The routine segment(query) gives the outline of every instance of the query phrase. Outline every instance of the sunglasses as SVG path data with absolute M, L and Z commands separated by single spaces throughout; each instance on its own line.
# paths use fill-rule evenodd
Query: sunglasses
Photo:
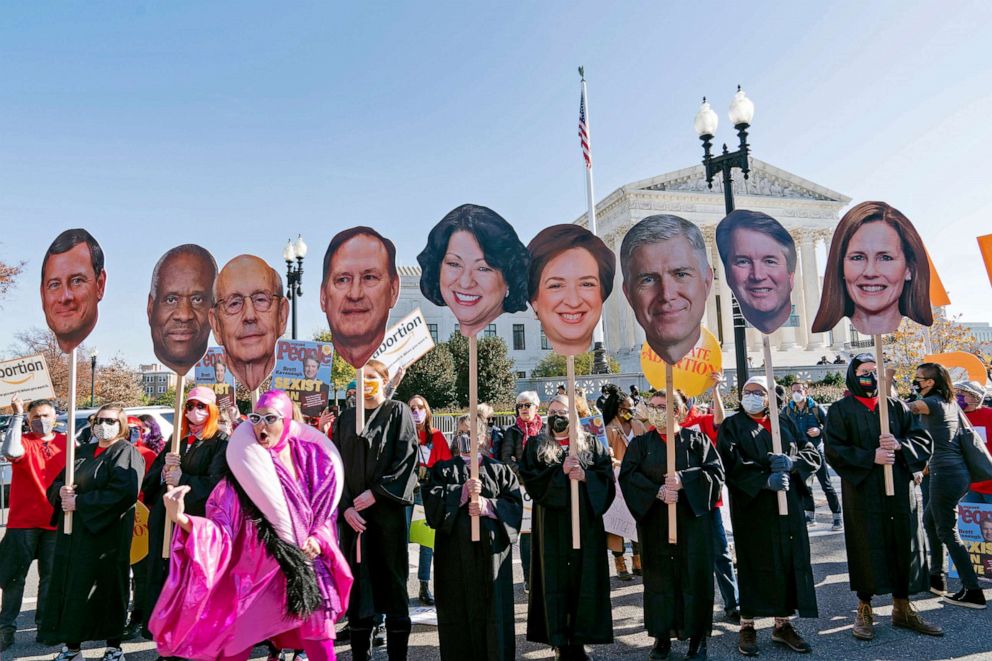
M 535 405 L 532 403 L 522 403 L 516 405 L 516 410 L 534 408 Z
M 191 411 L 195 409 L 200 410 L 205 410 L 209 407 L 205 403 L 193 400 L 186 402 L 185 409 L 187 412 Z
M 247 416 L 249 421 L 254 425 L 264 421 L 266 425 L 270 425 L 274 424 L 278 421 L 283 419 L 282 416 L 272 413 L 264 415 L 252 413 Z
M 119 420 L 117 418 L 113 418 L 97 417 L 95 420 L 95 424 L 119 424 Z

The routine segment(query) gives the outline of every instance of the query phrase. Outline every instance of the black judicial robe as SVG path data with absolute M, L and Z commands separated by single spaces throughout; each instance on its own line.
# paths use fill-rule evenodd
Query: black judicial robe
M 930 435 L 902 402 L 893 398 L 888 399 L 890 431 L 902 446 L 893 465 L 895 497 L 885 497 L 883 466 L 874 463 L 875 450 L 879 447 L 880 421 L 878 410 L 872 411 L 850 395 L 833 404 L 828 411 L 824 445 L 827 460 L 841 478 L 846 547 L 851 590 L 879 595 L 906 590 L 908 595 L 929 590 L 928 567 L 912 474 L 923 470 L 931 456 L 932 442 Z
M 527 630 L 527 640 L 558 646 L 584 644 L 605 644 L 613 641 L 608 558 L 603 516 L 615 497 L 615 480 L 610 456 L 606 447 L 587 434 L 587 443 L 592 454 L 590 464 L 584 468 L 586 480 L 579 483 L 581 549 L 572 550 L 570 480 L 561 469 L 568 450 L 562 446 L 557 460 L 549 462 L 538 456 L 543 443 L 558 446 L 558 441 L 542 434 L 528 441 L 518 467 L 520 478 L 534 503 L 532 515 L 532 558 Z
M 226 450 L 228 438 L 224 432 L 217 432 L 213 437 L 188 443 L 189 437 L 180 442 L 180 468 L 182 473 L 179 484 L 191 488 L 184 498 L 186 515 L 204 517 L 207 501 L 214 488 L 226 473 Z M 167 442 L 166 446 L 157 456 L 142 483 L 145 504 L 149 509 L 149 551 L 146 575 L 135 579 L 147 581 L 147 599 L 144 611 L 146 622 L 153 611 L 168 573 L 169 560 L 162 557 L 166 515 L 163 497 L 169 488 L 162 480 L 162 474 L 165 467 L 165 456 L 171 449 L 171 442 Z
M 628 446 L 621 465 L 618 481 L 626 503 L 637 524 L 644 583 L 644 618 L 648 634 L 655 638 L 685 638 L 711 634 L 714 597 L 712 511 L 720 497 L 724 482 L 724 471 L 715 447 L 702 432 L 683 429 L 677 433 L 675 465 L 683 484 L 677 504 L 677 545 L 668 543 L 668 505 L 656 498 L 668 470 L 666 441 L 653 429 L 645 434 L 635 437 Z
M 349 619 L 367 618 L 377 614 L 408 615 L 407 579 L 409 574 L 408 535 L 405 508 L 413 503 L 414 488 L 417 483 L 418 449 L 419 440 L 409 407 L 404 403 L 386 399 L 378 409 L 365 409 L 366 430 L 360 437 L 355 430 L 356 411 L 353 407 L 344 411 L 334 425 L 333 440 L 342 455 L 345 481 L 339 509 L 339 521 L 341 548 L 355 577 L 348 611 Z M 366 490 L 372 490 L 376 503 L 359 513 L 366 521 L 366 531 L 359 536 L 344 519 L 344 512 L 353 506 L 353 500 Z M 357 543 L 361 543 L 361 564 L 356 561 Z
M 471 521 L 467 505 L 459 505 L 463 486 L 470 477 L 470 466 L 460 457 L 434 464 L 422 491 L 427 523 L 435 530 L 434 564 L 435 570 L 434 584 L 441 660 L 457 661 L 467 659 L 511 661 L 515 656 L 514 606 L 511 555 L 512 545 L 518 534 L 523 514 L 523 503 L 517 479 L 510 467 L 483 456 L 479 469 L 479 479 L 482 484 L 482 496 L 493 501 L 497 518 L 480 517 L 480 542 L 471 541 Z
M 771 433 L 742 411 L 725 419 L 719 428 L 717 448 L 725 469 L 736 552 L 741 614 L 748 617 L 771 616 L 786 617 L 797 611 L 801 617 L 817 617 L 817 606 L 810 556 L 810 549 L 802 498 L 807 492 L 806 479 L 820 467 L 820 454 L 807 436 L 800 435 L 793 423 L 784 415 L 779 416 L 783 451 L 795 461 L 787 494 L 788 516 L 779 515 L 777 492 L 765 488 L 770 474 L 769 455 L 772 451 Z
M 120 637 L 126 623 L 130 591 L 129 572 L 130 549 L 134 525 L 134 509 L 144 468 L 144 461 L 137 449 L 126 440 L 118 440 L 96 457 L 97 443 L 76 447 L 75 462 L 76 508 L 74 513 L 72 535 L 66 535 L 59 491 L 65 484 L 65 470 L 60 474 L 46 492 L 54 508 L 53 522 L 58 525 L 53 569 L 39 639 L 46 644 L 103 640 Z

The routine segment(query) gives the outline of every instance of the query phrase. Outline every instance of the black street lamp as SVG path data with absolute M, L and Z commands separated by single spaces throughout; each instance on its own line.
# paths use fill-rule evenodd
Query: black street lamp
M 98 351 L 97 349 L 93 349 L 90 354 L 91 370 L 91 389 L 90 406 L 91 408 L 95 406 L 95 373 Z
M 726 214 L 731 213 L 734 209 L 732 169 L 736 167 L 740 169 L 746 181 L 749 175 L 749 148 L 747 131 L 753 118 L 754 105 L 746 96 L 740 85 L 729 108 L 729 117 L 738 133 L 740 148 L 730 153 L 726 144 L 723 145 L 722 153 L 715 156 L 711 153 L 712 141 L 718 125 L 718 118 L 705 97 L 694 121 L 694 127 L 703 144 L 704 152 L 703 162 L 708 186 L 711 190 L 713 179 L 718 173 L 722 173 L 723 188 Z M 736 298 L 731 291 L 738 395 L 749 375 L 746 350 L 745 321 Z
M 302 294 L 303 261 L 307 253 L 308 248 L 300 234 L 295 241 L 289 240 L 283 251 L 283 257 L 287 265 L 287 295 L 292 307 L 292 315 L 291 336 L 293 340 L 297 339 L 297 300 Z M 295 259 L 297 263 L 295 269 L 293 263 Z

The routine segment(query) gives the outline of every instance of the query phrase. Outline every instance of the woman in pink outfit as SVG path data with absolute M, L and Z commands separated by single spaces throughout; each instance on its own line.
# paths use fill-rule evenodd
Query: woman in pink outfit
M 337 543 L 336 511 L 343 484 L 342 464 L 337 449 L 319 431 L 292 421 L 292 404 L 285 392 L 273 390 L 261 396 L 247 424 L 240 425 L 230 439 L 227 451 L 229 473 L 212 492 L 206 508 L 206 517 L 186 516 L 183 505 L 184 486 L 176 488 L 164 497 L 168 516 L 176 525 L 169 576 L 149 623 L 161 655 L 200 660 L 245 661 L 258 640 L 271 639 L 277 647 L 303 649 L 312 661 L 334 660 L 334 624 L 346 610 L 353 577 Z

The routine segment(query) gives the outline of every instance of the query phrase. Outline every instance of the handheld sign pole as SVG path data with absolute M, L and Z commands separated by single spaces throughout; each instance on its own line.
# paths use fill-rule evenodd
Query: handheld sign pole
M 880 419 L 880 430 L 882 434 L 890 433 L 889 419 L 887 402 L 888 392 L 888 383 L 882 348 L 881 333 L 873 336 L 878 376 L 878 407 Z M 886 496 L 895 496 L 894 481 L 892 465 L 885 464 L 883 468 L 883 472 Z
M 666 429 L 666 454 L 667 476 L 674 476 L 676 472 L 675 405 L 674 389 L 673 366 L 665 362 L 665 375 L 666 407 L 668 411 Z M 677 503 L 669 503 L 668 508 L 668 541 L 672 544 L 677 544 Z
M 177 375 L 174 421 L 170 452 L 174 454 L 180 454 L 182 417 L 183 411 L 183 401 L 185 385 L 185 377 L 182 375 Z M 166 517 L 163 541 L 162 554 L 163 558 L 170 558 L 171 539 L 173 526 L 172 521 Z M 173 487 L 167 487 L 167 492 L 172 490 Z
M 772 450 L 774 454 L 782 454 L 782 448 L 781 433 L 779 415 L 780 407 L 775 389 L 774 373 L 771 358 L 770 338 L 766 333 L 762 336 L 766 382 L 768 387 L 769 415 L 771 424 Z M 783 516 L 788 516 L 788 502 L 786 492 L 777 491 L 779 514 Z
M 355 398 L 356 426 L 355 430 L 357 435 L 361 435 L 364 430 L 365 423 L 364 394 L 364 367 L 356 369 L 356 391 Z
M 77 351 L 74 347 L 70 353 L 68 402 L 67 421 L 66 466 L 66 486 L 73 488 L 74 484 L 75 438 L 76 389 L 77 373 Z M 64 525 L 64 532 L 67 536 L 72 534 L 73 522 L 72 512 L 65 512 Z
M 477 343 L 477 336 L 473 335 L 468 338 L 469 350 L 469 418 L 471 445 L 471 456 L 470 477 L 474 480 L 479 480 L 479 459 L 478 414 Z M 481 537 L 479 516 L 471 516 L 471 537 L 473 542 L 479 542 Z M 478 503 L 478 496 L 473 494 L 471 498 L 473 503 Z
M 568 355 L 567 360 L 567 389 L 569 400 L 569 456 L 576 457 L 578 453 L 578 440 L 580 429 L 576 398 L 575 375 L 575 360 L 573 355 Z M 571 492 L 572 538 L 572 549 L 581 549 L 581 539 L 579 507 L 579 483 L 575 480 L 569 480 Z

